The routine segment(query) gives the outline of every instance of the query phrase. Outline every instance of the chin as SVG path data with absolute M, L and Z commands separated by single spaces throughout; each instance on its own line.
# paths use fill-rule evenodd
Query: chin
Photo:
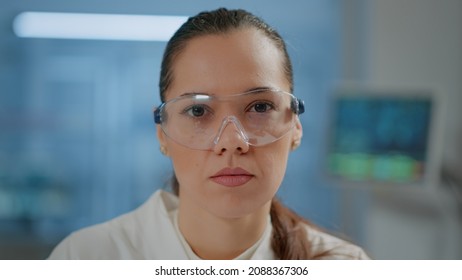
M 247 217 L 253 214 L 265 213 L 269 214 L 269 206 L 271 202 L 272 196 L 267 197 L 269 198 L 263 199 L 254 199 L 248 198 L 246 199 L 232 198 L 217 200 L 213 205 L 209 205 L 208 210 L 218 217 L 230 219 L 235 219 Z

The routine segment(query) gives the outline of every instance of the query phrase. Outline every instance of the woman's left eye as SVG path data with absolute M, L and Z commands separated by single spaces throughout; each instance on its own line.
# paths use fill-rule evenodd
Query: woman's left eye
M 274 108 L 272 105 L 266 102 L 259 102 L 254 104 L 250 107 L 250 111 L 251 111 L 259 113 L 264 113 Z

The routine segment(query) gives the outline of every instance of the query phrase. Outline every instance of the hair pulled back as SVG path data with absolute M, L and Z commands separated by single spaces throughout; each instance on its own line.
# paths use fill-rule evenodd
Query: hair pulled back
M 190 17 L 176 32 L 168 42 L 165 50 L 161 66 L 159 86 L 161 100 L 165 102 L 165 95 L 175 77 L 173 71 L 173 66 L 175 59 L 182 51 L 186 46 L 189 40 L 202 36 L 225 34 L 232 31 L 248 28 L 253 28 L 260 31 L 270 39 L 281 52 L 284 58 L 282 67 L 287 80 L 290 85 L 290 90 L 293 91 L 293 71 L 289 56 L 284 42 L 281 36 L 272 28 L 261 19 L 244 10 L 229 10 L 221 8 L 213 11 L 200 13 L 194 17 Z M 284 206 L 275 198 L 273 198 L 270 213 L 273 229 L 271 241 L 272 248 L 277 258 L 282 259 L 305 259 L 319 257 L 310 255 L 310 247 L 306 232 L 303 225 L 308 222 L 289 209 Z M 179 192 L 179 184 L 175 174 L 172 179 L 172 189 L 177 196 Z
M 213 11 L 200 13 L 194 17 L 190 17 L 175 33 L 169 41 L 164 52 L 161 68 L 159 86 L 161 101 L 165 101 L 165 94 L 174 79 L 173 70 L 173 65 L 176 58 L 186 46 L 191 39 L 207 35 L 212 35 L 225 34 L 232 31 L 248 28 L 253 28 L 262 32 L 273 42 L 277 48 L 281 50 L 284 60 L 283 66 L 285 75 L 290 85 L 290 91 L 293 92 L 293 74 L 291 62 L 288 55 L 285 44 L 281 36 L 272 28 L 261 19 L 244 10 L 229 10 L 221 8 Z

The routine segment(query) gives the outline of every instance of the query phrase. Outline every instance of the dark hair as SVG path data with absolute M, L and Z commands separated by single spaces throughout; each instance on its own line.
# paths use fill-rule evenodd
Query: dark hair
M 275 45 L 282 52 L 284 59 L 283 64 L 284 72 L 289 83 L 291 92 L 293 91 L 293 74 L 291 62 L 283 39 L 278 33 L 261 19 L 246 11 L 242 10 L 229 10 L 221 8 L 213 11 L 200 13 L 194 17 L 190 17 L 176 32 L 167 44 L 164 54 L 161 69 L 159 85 L 161 101 L 165 101 L 165 94 L 174 79 L 173 66 L 175 59 L 185 47 L 189 40 L 200 36 L 216 34 L 224 34 L 228 32 L 246 28 L 254 28 L 264 33 Z M 282 259 L 306 259 L 320 257 L 311 255 L 310 246 L 304 224 L 310 224 L 294 212 L 284 206 L 275 198 L 273 198 L 270 213 L 273 228 L 271 244 L 273 250 L 277 258 Z M 177 179 L 174 175 L 172 181 L 172 189 L 177 196 L 179 192 L 179 184 Z
M 293 92 L 293 72 L 291 62 L 284 42 L 281 36 L 272 28 L 261 19 L 244 10 L 229 10 L 221 8 L 216 10 L 208 12 L 202 12 L 195 16 L 189 18 L 176 32 L 169 41 L 164 52 L 161 68 L 159 86 L 161 101 L 165 101 L 165 94 L 172 82 L 174 78 L 172 69 L 175 59 L 185 47 L 190 39 L 196 38 L 205 35 L 222 34 L 235 30 L 246 28 L 254 28 L 264 33 L 281 51 L 284 57 L 284 61 L 283 65 L 285 74 L 290 86 L 290 91 Z

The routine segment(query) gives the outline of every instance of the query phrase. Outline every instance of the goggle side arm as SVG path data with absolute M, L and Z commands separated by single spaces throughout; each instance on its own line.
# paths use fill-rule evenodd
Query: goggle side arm
M 305 108 L 304 101 L 300 99 L 296 98 L 298 99 L 293 99 L 291 106 L 292 111 L 296 114 L 299 115 L 304 113 L 305 112 Z
M 160 106 L 155 109 L 153 115 L 154 113 L 154 122 L 157 124 L 161 124 L 162 122 L 161 114 L 161 110 L 164 104 L 163 102 Z

